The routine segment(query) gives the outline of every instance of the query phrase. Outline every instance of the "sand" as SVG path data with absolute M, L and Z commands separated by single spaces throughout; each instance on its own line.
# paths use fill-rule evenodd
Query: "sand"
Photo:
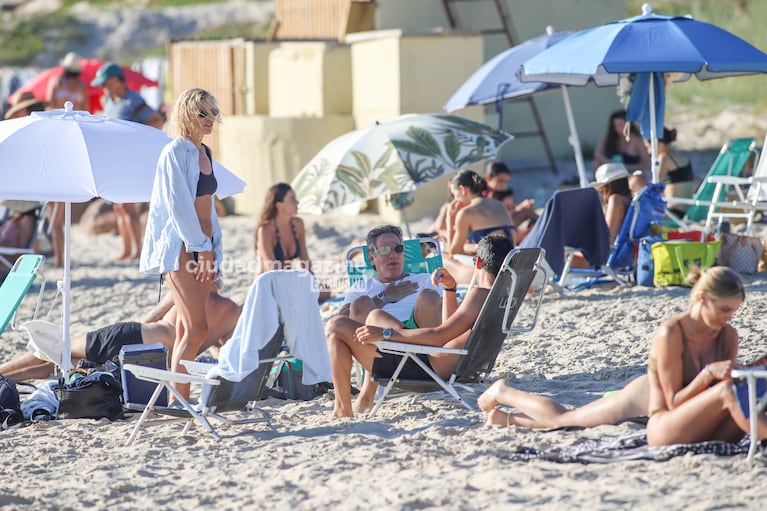
M 512 461 L 512 453 L 521 448 L 546 449 L 567 446 L 579 440 L 641 432 L 643 427 L 633 423 L 576 431 L 547 432 L 484 426 L 486 413 L 467 411 L 439 394 L 430 394 L 414 404 L 399 397 L 387 403 L 374 419 L 331 420 L 332 401 L 327 395 L 308 402 L 266 400 L 263 407 L 273 415 L 273 431 L 261 424 L 220 428 L 224 440 L 218 441 L 198 428 L 182 438 L 178 422 L 149 428 L 130 448 L 124 445 L 135 421 L 56 420 L 0 433 L 2 459 L 1 509 L 205 509 L 228 510 L 255 509 L 572 509 L 675 509 L 760 508 L 765 464 L 746 465 L 745 456 L 684 455 L 664 462 L 624 461 L 607 464 L 562 464 L 545 461 Z M 546 293 L 536 330 L 512 338 L 501 353 L 490 379 L 507 378 L 519 388 L 552 396 L 569 406 L 579 406 L 643 373 L 653 331 L 662 319 L 687 305 L 686 288 L 623 288 L 607 285 L 565 296 L 552 292 Z M 73 226 L 72 327 L 74 334 L 115 321 L 140 318 L 157 300 L 158 280 L 140 277 L 136 264 L 108 262 L 119 253 L 118 239 L 110 235 L 90 236 Z M 363 214 L 352 222 L 342 213 L 307 218 L 310 253 L 315 260 L 336 261 L 347 247 L 381 219 Z M 745 359 L 764 351 L 766 274 L 747 277 L 749 298 L 733 319 L 742 339 L 742 354 Z M 252 217 L 227 217 L 222 220 L 226 257 L 246 269 L 253 256 Z M 226 294 L 241 302 L 254 275 L 233 269 L 226 273 Z M 20 332 L 5 332 L 0 345 L 2 360 L 25 351 L 26 340 Z M 44 271 L 49 283 L 61 279 L 62 271 L 48 267 Z M 31 316 L 31 300 L 25 301 L 20 319 Z M 427 226 L 425 220 L 414 224 L 414 232 Z

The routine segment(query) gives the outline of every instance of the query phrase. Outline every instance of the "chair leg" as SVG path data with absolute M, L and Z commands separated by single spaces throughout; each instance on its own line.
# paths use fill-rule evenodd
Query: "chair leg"
M 197 421 L 214 436 L 217 440 L 221 440 L 220 435 L 215 430 L 205 416 L 208 410 L 208 407 L 203 407 L 202 411 L 198 411 L 171 385 L 165 385 L 168 389 L 180 403 L 182 403 L 185 409 L 189 412 L 192 417 L 192 419 Z M 182 431 L 180 436 L 184 436 L 188 431 L 191 424 L 189 422 Z
M 138 421 L 130 435 L 127 441 L 126 445 L 131 445 L 137 436 L 138 432 L 140 428 L 147 419 L 153 408 L 161 392 L 165 386 L 163 383 L 158 383 L 151 397 Z
M 399 364 L 395 370 L 384 390 L 382 394 L 376 402 L 372 410 L 369 412 L 368 417 L 372 418 L 374 414 L 378 411 L 386 397 L 392 388 L 398 377 L 409 357 L 407 355 L 403 355 Z
M 416 363 L 428 374 L 429 374 L 436 383 L 464 406 L 471 411 L 476 411 L 476 408 L 471 405 L 459 394 L 453 385 L 447 383 L 440 377 L 419 358 L 417 357 L 409 357 Z

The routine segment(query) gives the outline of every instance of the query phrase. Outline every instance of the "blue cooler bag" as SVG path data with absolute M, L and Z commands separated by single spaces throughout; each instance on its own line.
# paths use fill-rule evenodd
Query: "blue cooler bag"
M 123 345 L 120 350 L 119 357 L 123 394 L 123 402 L 125 407 L 134 410 L 143 410 L 151 397 L 157 384 L 136 378 L 133 374 L 121 368 L 127 363 L 168 370 L 168 349 L 163 343 L 158 343 Z M 167 392 L 164 388 L 155 403 L 159 406 L 167 406 Z
M 636 271 L 636 279 L 637 285 L 652 287 L 654 286 L 654 265 L 651 252 L 651 248 L 654 243 L 665 241 L 662 235 L 643 237 L 639 240 L 637 260 Z

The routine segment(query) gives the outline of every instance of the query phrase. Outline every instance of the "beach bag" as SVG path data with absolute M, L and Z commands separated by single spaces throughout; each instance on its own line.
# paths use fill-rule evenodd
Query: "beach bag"
M 716 256 L 721 245 L 721 239 L 712 242 L 666 241 L 654 243 L 651 247 L 651 252 L 654 268 L 653 284 L 657 287 L 668 286 L 690 286 L 686 279 L 687 274 L 692 266 L 696 266 L 702 269 L 713 266 L 716 261 Z
M 23 421 L 24 419 L 21 409 L 19 392 L 14 381 L 4 376 L 0 375 L 0 429 L 5 430 Z
M 755 237 L 742 235 L 726 233 L 722 235 L 722 245 L 717 258 L 718 264 L 727 266 L 740 273 L 747 274 L 752 274 L 758 271 L 759 265 L 763 255 L 764 248 L 760 239 Z
M 263 396 L 264 398 L 273 397 L 280 399 L 303 400 L 310 400 L 322 393 L 320 385 L 305 385 L 302 383 L 303 371 L 303 364 L 300 359 L 293 357 L 286 357 L 278 360 L 273 363 L 266 385 Z
M 646 286 L 650 287 L 654 286 L 654 265 L 652 257 L 651 248 L 654 243 L 666 241 L 702 241 L 704 234 L 702 231 L 664 231 L 652 236 L 648 236 L 640 239 L 638 245 L 637 263 L 636 272 L 636 281 L 638 285 Z M 713 236 L 705 235 L 705 239 L 709 242 L 714 241 Z
M 59 401 L 57 416 L 60 419 L 73 419 L 88 418 L 95 419 L 106 418 L 110 420 L 123 419 L 123 407 L 121 399 L 122 389 L 120 382 L 109 372 L 94 372 L 78 378 L 71 383 L 65 384 L 60 381 L 55 393 Z

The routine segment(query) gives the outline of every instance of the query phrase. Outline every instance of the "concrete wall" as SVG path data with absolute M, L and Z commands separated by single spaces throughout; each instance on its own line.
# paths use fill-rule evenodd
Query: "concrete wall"
M 330 140 L 355 128 L 352 116 L 330 115 L 320 118 L 273 118 L 266 116 L 228 116 L 220 126 L 221 163 L 247 183 L 244 193 L 234 195 L 235 209 L 238 214 L 259 215 L 261 210 L 266 191 L 272 185 L 281 181 L 290 182 L 307 162 Z
M 248 41 L 245 46 L 245 84 L 247 92 L 245 96 L 245 115 L 268 115 L 270 107 L 269 102 L 269 56 L 272 51 L 278 48 L 280 44 L 274 43 Z
M 352 95 L 351 52 L 349 47 L 327 42 L 295 42 L 283 43 L 269 54 L 269 115 L 273 117 L 295 117 L 300 116 L 319 117 L 338 114 L 349 115 L 352 111 Z

